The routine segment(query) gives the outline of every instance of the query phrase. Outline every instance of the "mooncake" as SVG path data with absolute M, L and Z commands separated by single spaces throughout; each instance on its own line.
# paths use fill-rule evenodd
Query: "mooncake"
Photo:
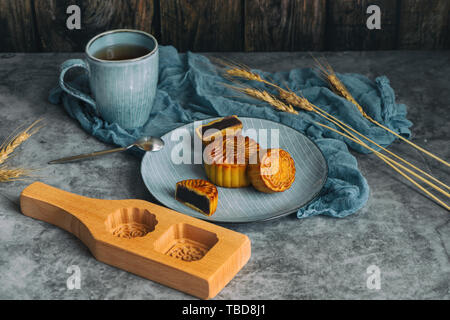
M 205 145 L 210 143 L 214 141 L 216 137 L 230 135 L 234 135 L 238 134 L 241 130 L 243 126 L 242 122 L 236 115 L 232 115 L 219 119 L 217 119 L 206 124 L 198 127 L 195 130 L 197 135 L 202 141 Z
M 250 186 L 250 181 L 247 175 L 247 167 L 250 162 L 256 163 L 259 146 L 257 142 L 251 138 L 240 135 L 230 136 L 218 139 L 206 146 L 204 153 L 204 169 L 209 180 L 215 184 L 222 187 L 235 188 Z
M 218 199 L 218 192 L 216 186 L 210 182 L 206 180 L 200 179 L 190 179 L 177 182 L 176 187 L 175 198 L 187 206 L 204 214 L 210 216 L 214 213 L 217 207 Z
M 295 180 L 295 175 L 296 171 L 295 166 L 295 162 L 288 152 L 282 149 L 268 149 L 260 152 L 261 153 L 256 164 L 249 164 L 248 169 L 248 177 L 253 187 L 259 191 L 266 193 L 282 192 L 290 188 Z

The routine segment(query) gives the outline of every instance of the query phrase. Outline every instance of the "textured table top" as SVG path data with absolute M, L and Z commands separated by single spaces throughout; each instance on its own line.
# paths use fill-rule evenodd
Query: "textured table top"
M 365 208 L 345 219 L 316 217 L 300 220 L 293 215 L 269 222 L 226 226 L 249 236 L 252 242 L 252 256 L 249 262 L 215 299 L 450 299 L 450 214 L 425 197 L 373 155 L 357 155 L 359 165 L 371 188 L 370 198 Z M 72 192 L 90 197 L 108 199 L 137 198 L 152 201 L 141 179 L 138 160 L 128 154 L 118 154 L 84 162 L 49 166 L 46 161 L 71 154 L 88 152 L 108 147 L 86 133 L 62 109 L 47 102 L 48 91 L 57 84 L 58 66 L 65 60 L 82 54 L 0 54 L 0 140 L 6 138 L 17 126 L 29 123 L 42 116 L 48 124 L 24 145 L 10 163 L 25 167 L 42 168 L 38 173 L 41 181 Z M 188 295 L 98 262 L 75 236 L 43 222 L 20 215 L 18 203 L 20 192 L 30 182 L 0 183 L 0 298 L 7 299 L 192 299 Z M 449 135 L 450 112 L 450 52 L 436 52 L 344 52 L 324 54 L 337 71 L 361 73 L 371 78 L 381 75 L 388 76 L 400 102 L 408 106 L 409 118 L 413 123 L 413 141 L 450 160 Z M 313 62 L 308 53 L 229 53 L 220 55 L 269 71 L 279 71 L 312 66 Z M 448 184 L 450 170 L 402 143 L 397 142 L 390 148 Z M 368 289 L 368 267 L 376 265 L 380 272 L 380 289 Z M 80 289 L 68 290 L 67 282 L 72 273 L 69 267 L 77 265 L 81 273 Z

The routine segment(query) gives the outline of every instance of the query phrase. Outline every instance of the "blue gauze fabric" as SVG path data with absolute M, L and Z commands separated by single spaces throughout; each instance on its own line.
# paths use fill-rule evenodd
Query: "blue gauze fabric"
M 196 120 L 217 116 L 235 115 L 268 119 L 279 122 L 303 132 L 315 142 L 323 153 L 328 163 L 329 173 L 327 181 L 319 197 L 297 212 L 297 217 L 302 218 L 321 214 L 336 217 L 344 217 L 361 209 L 368 200 L 369 186 L 358 168 L 356 158 L 349 152 L 348 147 L 360 153 L 368 153 L 366 149 L 329 130 L 316 125 L 313 120 L 332 126 L 330 122 L 311 112 L 301 112 L 297 115 L 276 111 L 270 106 L 242 95 L 224 86 L 225 81 L 215 66 L 204 56 L 193 53 L 179 54 L 176 49 L 170 46 L 160 46 L 159 82 L 156 96 L 151 114 L 146 124 L 141 129 L 125 130 L 116 124 L 107 123 L 93 114 L 85 104 L 63 92 L 59 87 L 50 91 L 49 100 L 54 104 L 62 104 L 70 116 L 78 121 L 84 130 L 106 143 L 122 146 L 128 145 L 143 135 L 160 136 L 173 129 Z M 288 85 L 290 89 L 303 95 L 313 103 L 346 123 L 383 146 L 387 146 L 393 142 L 395 137 L 364 119 L 353 104 L 338 96 L 328 89 L 326 84 L 313 69 L 295 69 L 288 72 L 270 73 L 254 70 L 265 77 L 282 86 Z M 383 76 L 376 78 L 374 82 L 359 74 L 338 74 L 338 76 L 371 117 L 403 136 L 409 138 L 411 122 L 406 119 L 406 106 L 395 103 L 395 96 L 387 78 Z M 70 84 L 86 92 L 90 92 L 86 76 L 79 76 Z M 255 86 L 260 86 L 259 82 L 251 84 Z M 135 151 L 138 156 L 143 155 Z

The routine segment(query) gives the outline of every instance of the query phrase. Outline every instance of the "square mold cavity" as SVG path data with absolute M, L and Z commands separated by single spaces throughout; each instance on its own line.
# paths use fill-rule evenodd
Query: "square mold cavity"
M 202 259 L 206 254 L 218 241 L 217 235 L 209 231 L 184 223 L 178 223 L 180 224 L 173 225 L 155 242 L 154 247 L 155 250 L 166 255 L 188 262 L 195 261 Z

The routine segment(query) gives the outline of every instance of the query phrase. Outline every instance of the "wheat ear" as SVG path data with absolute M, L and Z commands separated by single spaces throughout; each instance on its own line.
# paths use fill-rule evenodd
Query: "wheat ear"
M 300 97 L 292 91 L 283 89 L 277 85 L 263 79 L 259 81 L 278 89 L 279 97 L 290 105 L 308 111 L 315 111 L 308 100 L 302 96 Z M 369 141 L 384 151 L 395 157 L 417 171 L 444 187 L 450 190 L 449 186 L 424 171 L 403 158 L 378 144 L 360 133 L 331 115 L 328 112 L 327 115 L 332 117 L 337 120 L 368 141 Z M 363 115 L 363 116 L 371 118 L 363 111 L 361 106 L 356 102 L 342 83 L 338 87 L 341 92 L 346 92 L 343 96 L 354 102 Z M 229 70 L 234 70 L 233 73 L 244 79 L 250 80 L 250 75 L 246 72 L 238 72 L 238 67 Z M 324 75 L 327 71 L 331 79 L 338 79 L 337 77 L 331 69 L 326 69 L 322 65 Z M 322 111 L 319 107 L 315 106 L 318 109 Z
M 0 182 L 10 182 L 20 180 L 25 180 L 25 177 L 29 177 L 31 175 L 32 171 L 33 170 L 18 168 L 14 169 L 10 169 L 6 167 L 2 167 L 1 169 L 0 167 Z
M 299 114 L 292 106 L 281 101 L 275 97 L 275 96 L 264 90 L 260 90 L 253 88 L 245 87 L 241 87 L 225 84 L 224 85 L 230 88 L 243 93 L 251 97 L 268 103 L 276 109 L 282 111 L 294 114 Z
M 42 121 L 42 119 L 38 119 L 29 126 L 11 138 L 5 140 L 0 147 L 0 164 L 4 163 L 10 156 L 14 151 L 19 146 L 28 139 L 39 130 L 42 126 L 35 127 L 37 124 Z
M 275 85 L 272 85 L 278 89 L 280 97 L 283 97 L 284 101 L 289 101 L 293 105 L 299 107 L 306 111 L 312 111 L 338 126 L 349 134 L 353 136 L 354 139 L 358 139 L 360 144 L 365 144 L 363 142 L 342 126 L 345 126 L 367 140 L 373 143 L 382 149 L 386 150 L 368 138 L 323 110 L 309 102 L 306 98 L 297 96 L 295 93 L 283 89 Z M 381 155 L 382 160 L 386 162 L 387 161 L 391 164 L 398 166 L 394 168 L 397 172 L 399 167 L 408 172 L 437 190 L 449 198 L 450 194 L 440 188 L 402 165 L 401 164 L 386 156 L 381 154 L 377 151 L 376 155 Z M 277 100 L 272 94 L 269 102 L 259 94 L 255 94 L 255 92 L 262 92 L 259 90 L 248 88 L 243 92 L 257 99 L 265 100 L 273 105 L 275 104 L 272 102 Z M 237 90 L 243 91 L 242 88 L 232 86 L 228 86 Z M 436 181 L 448 188 L 448 186 L 431 176 Z M 369 147 L 369 151 L 374 149 Z M 284 110 L 277 108 L 282 111 Z M 406 176 L 409 180 L 411 179 Z
M 336 75 L 332 67 L 328 64 L 325 66 L 319 61 L 313 57 L 315 60 L 320 70 L 322 75 L 327 81 L 334 92 L 349 101 L 353 103 L 364 117 L 371 122 L 387 131 L 403 141 L 407 143 L 413 147 L 447 166 L 450 166 L 450 163 L 446 161 L 432 153 L 426 150 L 409 140 L 398 134 L 392 130 L 375 120 L 364 112 L 363 108 L 361 106 L 354 98 L 349 91 Z
M 444 187 L 450 190 L 449 186 L 422 170 L 403 158 L 394 153 L 378 144 L 374 141 L 367 137 L 330 114 L 326 112 L 322 109 L 310 103 L 306 98 L 297 96 L 294 92 L 285 90 L 279 87 L 279 94 L 282 99 L 289 102 L 295 107 L 298 107 L 304 110 L 309 111 L 313 111 L 317 113 L 317 111 L 325 113 L 328 116 L 332 118 L 351 130 L 373 144 L 382 150 L 395 157 L 408 165 L 417 171 Z M 444 195 L 449 195 L 445 191 Z

